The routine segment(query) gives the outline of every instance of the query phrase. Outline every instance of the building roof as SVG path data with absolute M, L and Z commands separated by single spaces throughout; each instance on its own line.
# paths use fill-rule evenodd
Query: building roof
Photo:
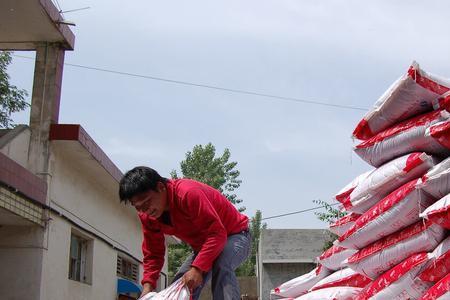
M 123 174 L 118 168 L 97 144 L 81 126 L 77 124 L 51 124 L 49 140 L 57 147 L 61 147 L 72 156 L 80 159 L 77 160 L 81 165 L 85 160 L 88 165 L 92 157 L 111 177 L 117 182 L 119 182 L 123 175 Z
M 264 229 L 261 234 L 259 250 L 259 256 L 262 263 L 312 263 L 316 261 L 316 257 L 322 253 L 325 242 L 329 240 L 330 232 L 325 229 Z
M 74 50 L 74 45 L 75 37 L 68 25 L 61 23 L 64 21 L 62 16 L 51 0 L 0 0 L 0 49 L 7 50 L 36 50 L 36 44 L 45 42 L 60 43 L 63 48 L 67 50 Z

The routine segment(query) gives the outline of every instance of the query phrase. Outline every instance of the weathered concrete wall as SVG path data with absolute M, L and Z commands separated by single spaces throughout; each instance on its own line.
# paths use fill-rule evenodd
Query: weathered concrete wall
M 329 237 L 329 231 L 324 229 L 264 229 L 261 234 L 259 253 L 263 263 L 294 262 L 305 263 L 314 262 L 316 257 L 321 254 L 325 242 Z
M 260 299 L 264 300 L 269 298 L 270 294 L 270 290 L 276 287 L 282 283 L 311 271 L 316 266 L 315 262 L 316 258 L 323 252 L 323 247 L 326 241 L 330 239 L 330 235 L 328 230 L 320 229 L 267 229 L 262 231 L 258 252 L 259 287 L 258 285 Z
M 250 299 L 256 297 L 257 297 L 257 278 L 255 277 L 238 277 L 238 281 L 240 286 L 241 294 L 242 295 L 246 295 L 250 297 Z M 211 288 L 211 282 L 209 282 L 204 288 L 200 297 L 200 300 L 210 300 L 212 299 Z
M 31 132 L 29 128 L 23 125 L 19 125 L 19 126 L 12 130 L 8 135 L 15 135 L 10 139 L 6 140 L 5 137 L 2 139 L 5 143 L 3 146 L 0 142 L 0 151 L 14 161 L 22 166 L 22 167 L 27 168 L 28 150 L 29 146 L 30 134 Z
M 44 256 L 44 263 L 41 299 L 65 299 L 69 300 L 82 299 L 115 299 L 117 280 L 116 272 L 117 252 L 104 242 L 86 234 L 83 237 L 89 240 L 89 244 L 88 250 L 91 254 L 92 260 L 89 264 L 88 284 L 68 279 L 69 267 L 70 238 L 74 227 L 68 222 L 59 216 L 52 214 L 49 229 L 50 233 L 49 238 L 48 249 Z
M 18 300 L 26 299 L 33 300 L 39 300 L 41 285 L 42 262 L 43 252 L 46 245 L 43 245 L 44 229 L 37 226 L 0 226 L 0 266 L 0 297 L 1 299 Z
M 118 195 L 119 184 L 111 179 L 111 185 L 104 185 L 104 182 L 100 181 L 98 177 L 105 176 L 110 176 L 105 172 L 92 173 L 94 172 L 85 165 L 89 164 L 95 165 L 98 163 L 93 160 L 76 161 L 70 156 L 65 153 L 64 148 L 58 148 L 54 147 L 52 152 L 51 169 L 52 181 L 49 190 L 51 206 L 71 218 L 77 223 L 109 241 L 114 245 L 125 250 L 141 260 L 142 256 L 141 249 L 142 238 L 141 225 L 135 209 L 130 205 L 126 206 L 120 203 Z

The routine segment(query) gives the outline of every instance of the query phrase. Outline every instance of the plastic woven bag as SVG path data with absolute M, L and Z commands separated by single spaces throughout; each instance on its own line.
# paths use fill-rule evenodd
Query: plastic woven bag
M 309 289 L 313 286 L 319 281 L 329 275 L 331 271 L 321 265 L 319 266 L 308 273 L 295 278 L 284 283 L 272 290 L 270 294 L 271 300 L 274 296 L 281 297 L 297 297 L 307 293 Z
M 321 255 L 317 258 L 318 262 L 330 270 L 338 270 L 343 268 L 343 262 L 351 256 L 357 252 L 357 250 L 353 249 L 349 249 L 342 247 L 334 245 L 332 247 L 328 249 Z
M 433 286 L 424 294 L 420 300 L 446 300 L 450 299 L 450 274 L 448 274 Z
M 360 274 L 349 268 L 344 268 L 344 269 L 337 271 L 321 280 L 312 287 L 311 290 L 312 291 L 325 288 L 336 287 L 352 287 L 363 288 L 369 284 L 370 284 L 372 280 L 364 275 Z
M 429 221 L 418 221 L 418 222 L 377 241 L 360 250 L 349 258 L 345 264 L 357 272 L 370 278 L 374 279 L 413 254 L 421 252 L 426 252 L 434 250 L 437 246 L 445 237 L 445 229 L 440 226 Z
M 420 220 L 419 214 L 435 201 L 433 198 L 421 190 L 416 188 L 416 184 L 420 179 L 415 179 L 403 185 L 399 188 L 392 192 L 371 208 L 356 220 L 354 225 L 345 233 L 340 237 L 337 244 L 343 247 L 355 249 L 360 249 L 375 241 L 395 232 L 412 224 Z
M 355 147 L 354 152 L 371 165 L 377 167 L 388 161 L 411 152 L 418 152 L 422 151 L 433 155 L 445 157 L 449 156 L 450 150 L 448 147 L 450 134 L 449 126 L 442 125 L 450 123 L 450 113 L 444 110 L 430 112 L 401 122 L 379 133 L 373 137 L 359 144 Z
M 295 299 L 298 300 L 353 300 L 359 294 L 362 289 L 354 287 L 344 287 L 333 287 L 321 289 L 310 292 Z
M 439 199 L 447 195 L 450 191 L 450 158 L 447 158 L 429 170 L 426 174 L 422 176 L 420 184 L 417 185 L 422 188 L 423 190 L 437 199 Z
M 432 260 L 420 274 L 419 277 L 422 280 L 430 282 L 437 282 L 448 274 L 450 273 L 450 237 L 448 237 L 439 244 L 431 254 Z
M 423 152 L 416 152 L 397 158 L 381 166 L 369 174 L 367 178 L 360 183 L 358 185 L 345 200 L 341 202 L 347 210 L 358 213 L 363 213 L 373 206 L 390 193 L 404 184 L 414 179 L 421 177 L 431 168 L 436 164 L 436 160 L 429 155 Z
M 371 137 L 396 123 L 439 107 L 442 103 L 438 99 L 450 90 L 450 81 L 428 73 L 422 70 L 416 62 L 413 62 L 407 73 L 394 82 L 384 94 L 378 99 L 374 105 L 359 123 L 353 132 L 353 136 L 358 139 L 365 140 Z
M 377 300 L 390 299 L 397 300 L 418 299 L 434 284 L 422 280 L 416 276 L 425 266 L 430 259 L 431 255 L 425 252 L 421 252 L 413 255 L 380 276 L 364 289 L 356 299 L 359 300 Z
M 141 300 L 190 300 L 191 298 L 190 292 L 188 288 L 182 283 L 181 278 L 180 278 L 164 290 L 158 293 L 151 293 L 147 294 L 140 298 L 138 299 Z
M 356 220 L 360 217 L 360 214 L 352 213 L 351 213 L 337 220 L 329 226 L 329 230 L 333 233 L 339 236 L 343 235 L 344 233 L 354 225 Z
M 420 215 L 420 216 L 433 222 L 445 228 L 450 229 L 450 194 L 449 194 L 430 206 L 423 212 Z

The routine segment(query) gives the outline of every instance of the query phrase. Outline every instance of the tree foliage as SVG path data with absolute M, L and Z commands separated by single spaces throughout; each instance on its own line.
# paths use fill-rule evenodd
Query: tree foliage
M 11 118 L 11 113 L 22 111 L 30 105 L 24 100 L 28 95 L 27 91 L 23 89 L 19 89 L 15 86 L 10 83 L 10 77 L 7 72 L 7 67 L 12 63 L 12 57 L 10 52 L 4 51 L 0 51 L 0 128 L 9 128 L 14 126 L 13 120 Z
M 260 210 L 257 210 L 254 217 L 251 218 L 250 223 L 250 231 L 252 239 L 252 244 L 251 253 L 249 257 L 236 271 L 236 276 L 256 276 L 256 263 L 257 251 L 260 237 L 262 229 L 267 229 L 267 224 L 262 222 L 262 214 Z
M 229 201 L 235 205 L 239 205 L 243 200 L 238 199 L 234 192 L 240 185 L 242 181 L 238 179 L 240 172 L 235 169 L 237 162 L 229 162 L 231 154 L 229 149 L 225 149 L 221 156 L 216 157 L 216 150 L 212 143 L 205 144 L 205 146 L 199 145 L 194 146 L 193 150 L 186 153 L 185 159 L 180 163 L 181 173 L 183 178 L 190 178 L 202 182 L 219 190 L 227 197 Z M 180 178 L 174 169 L 171 173 L 172 178 Z M 244 211 L 246 207 L 238 207 L 239 211 Z
M 313 200 L 313 203 L 323 206 L 323 211 L 319 212 L 315 212 L 315 214 L 318 218 L 318 219 L 327 223 L 330 224 L 334 222 L 338 219 L 346 215 L 346 212 L 343 212 L 333 206 L 327 202 L 322 200 Z M 333 245 L 333 241 L 337 239 L 339 237 L 338 236 L 330 232 L 330 235 L 324 245 L 323 250 L 327 250 L 328 249 Z
M 318 218 L 320 220 L 328 223 L 329 224 L 333 223 L 333 222 L 342 217 L 346 215 L 346 212 L 343 212 L 333 206 L 327 202 L 322 200 L 313 200 L 313 203 L 320 205 L 318 206 L 323 206 L 324 211 L 320 212 L 315 212 L 315 214 Z

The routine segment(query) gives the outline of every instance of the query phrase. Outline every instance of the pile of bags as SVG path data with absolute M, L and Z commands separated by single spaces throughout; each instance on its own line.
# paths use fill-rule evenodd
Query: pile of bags
M 311 273 L 292 279 L 271 291 L 271 298 L 312 299 L 355 299 L 359 300 L 374 299 L 450 299 L 450 215 L 450 81 L 425 72 L 414 62 L 405 75 L 398 79 L 381 97 L 355 128 L 353 136 L 361 141 L 354 149 L 355 153 L 374 168 L 357 177 L 334 196 L 342 205 L 342 210 L 348 214 L 330 225 L 330 231 L 339 236 L 332 247 L 318 257 L 318 268 Z

